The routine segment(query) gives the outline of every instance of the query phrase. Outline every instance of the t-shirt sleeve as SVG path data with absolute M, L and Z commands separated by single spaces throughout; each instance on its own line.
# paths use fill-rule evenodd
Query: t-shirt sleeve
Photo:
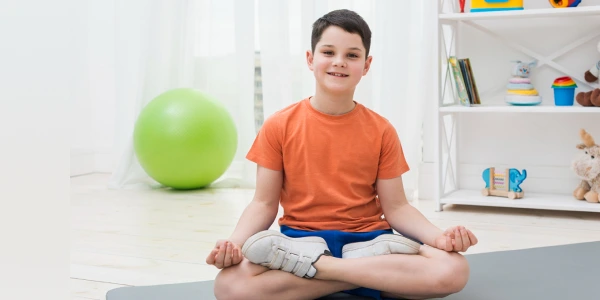
M 282 152 L 283 134 L 282 135 L 283 130 L 280 125 L 279 119 L 275 116 L 271 116 L 264 122 L 255 139 L 246 157 L 247 159 L 256 163 L 266 168 L 281 172 L 283 169 L 283 156 Z
M 388 127 L 384 131 L 382 141 L 377 179 L 389 179 L 401 176 L 410 169 L 406 161 L 399 138 L 395 129 L 392 125 L 388 123 Z

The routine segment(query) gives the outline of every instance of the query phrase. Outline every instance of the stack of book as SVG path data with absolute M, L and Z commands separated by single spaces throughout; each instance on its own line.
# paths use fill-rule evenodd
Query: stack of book
M 454 56 L 451 56 L 448 61 L 450 65 L 453 74 L 456 90 L 457 88 L 457 94 L 461 104 L 467 106 L 477 105 L 481 104 L 481 103 L 477 88 L 473 74 L 470 62 L 468 58 L 462 59 L 458 59 Z

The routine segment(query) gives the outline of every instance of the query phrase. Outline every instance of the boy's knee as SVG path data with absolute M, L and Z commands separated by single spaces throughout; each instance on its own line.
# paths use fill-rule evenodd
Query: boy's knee
M 443 265 L 438 268 L 438 276 L 435 282 L 436 288 L 441 294 L 448 295 L 460 292 L 467 284 L 469 277 L 470 269 L 467 260 L 461 255 L 457 253 L 450 253 Z
M 216 299 L 220 300 L 239 299 L 244 299 L 244 292 L 243 290 L 244 280 L 240 280 L 239 267 L 235 266 L 221 270 L 215 279 L 214 286 L 214 294 Z
M 245 258 L 241 263 L 221 270 L 215 278 L 214 287 L 214 292 L 216 299 L 220 300 L 235 299 L 253 299 L 257 297 L 252 290 L 256 288 L 256 284 L 253 284 L 251 278 L 265 271 L 267 269 L 253 264 L 247 260 Z

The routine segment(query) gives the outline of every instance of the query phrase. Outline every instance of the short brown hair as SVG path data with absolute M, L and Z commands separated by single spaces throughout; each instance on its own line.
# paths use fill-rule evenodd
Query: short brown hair
M 355 33 L 359 35 L 366 50 L 366 56 L 368 56 L 371 42 L 371 32 L 369 26 L 360 15 L 353 11 L 345 9 L 330 11 L 322 17 L 318 19 L 313 23 L 311 41 L 311 49 L 314 54 L 316 45 L 320 40 L 323 32 L 330 26 L 337 26 L 350 33 Z

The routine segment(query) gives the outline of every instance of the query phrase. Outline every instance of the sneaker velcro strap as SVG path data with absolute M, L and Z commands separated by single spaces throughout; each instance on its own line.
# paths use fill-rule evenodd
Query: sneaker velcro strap
M 312 266 L 312 263 L 308 257 L 304 257 L 303 255 L 300 260 L 298 264 L 297 265 L 297 269 L 293 271 L 295 275 L 300 277 L 304 277 Z
M 293 253 L 288 253 L 287 258 L 288 258 L 283 267 L 282 270 L 286 272 L 292 272 L 297 263 L 299 259 L 299 256 Z
M 286 252 L 281 249 L 277 249 L 274 254 L 274 257 L 269 266 L 270 270 L 271 269 L 277 270 L 280 269 L 282 265 L 286 255 Z

